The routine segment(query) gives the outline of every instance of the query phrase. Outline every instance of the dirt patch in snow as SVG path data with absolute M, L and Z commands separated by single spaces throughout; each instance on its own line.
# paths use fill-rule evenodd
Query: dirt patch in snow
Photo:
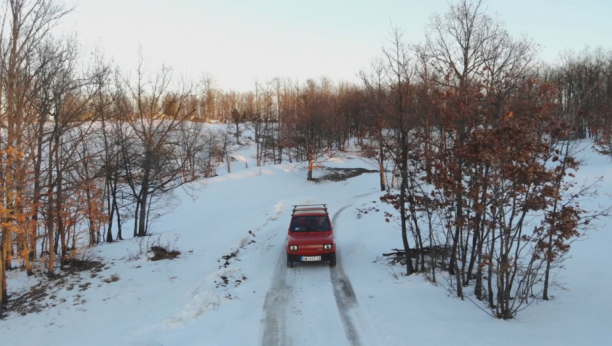
M 181 254 L 181 252 L 176 250 L 170 250 L 164 247 L 160 246 L 152 246 L 150 249 L 152 255 L 149 259 L 152 261 L 155 261 L 169 259 L 173 259 L 177 257 Z
M 89 277 L 92 279 L 98 276 L 98 273 L 107 268 L 102 262 L 90 260 L 77 260 L 73 259 L 66 262 L 54 275 L 50 276 L 42 274 L 39 275 L 40 281 L 35 285 L 31 286 L 29 290 L 15 298 L 10 297 L 5 307 L 5 311 L 9 314 L 17 314 L 23 316 L 32 313 L 38 313 L 45 309 L 54 307 L 59 304 L 66 303 L 66 299 L 57 297 L 63 291 L 70 291 L 81 292 L 91 288 L 91 282 L 86 281 L 86 275 L 80 275 L 85 272 L 90 272 Z
M 333 182 L 344 181 L 353 178 L 365 173 L 379 173 L 375 170 L 370 170 L 362 168 L 332 168 L 326 167 L 324 175 L 319 178 L 313 180 L 317 182 L 328 181 L 335 181 Z

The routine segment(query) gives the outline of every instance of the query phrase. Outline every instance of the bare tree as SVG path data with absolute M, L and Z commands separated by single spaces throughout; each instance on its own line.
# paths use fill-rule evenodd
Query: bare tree
M 299 100 L 298 113 L 296 117 L 293 121 L 286 121 L 287 129 L 285 133 L 289 143 L 297 149 L 305 161 L 308 161 L 308 169 L 307 180 L 313 180 L 313 172 L 315 163 L 326 153 L 329 147 L 329 141 L 328 122 L 334 107 L 334 102 L 331 90 L 323 85 L 319 86 L 313 80 L 309 80 L 301 91 Z
M 17 230 L 24 232 L 29 228 L 23 224 L 19 225 L 19 220 L 24 220 L 17 215 L 23 215 L 23 206 L 20 202 L 20 195 L 24 192 L 20 186 L 20 174 L 24 169 L 23 155 L 28 151 L 23 137 L 26 125 L 30 124 L 28 107 L 33 97 L 33 85 L 38 70 L 34 69 L 32 56 L 36 53 L 37 48 L 49 35 L 50 29 L 69 11 L 49 0 L 12 0 L 5 1 L 6 11 L 1 19 L 0 46 L 0 59 L 2 63 L 0 74 L 0 95 L 2 95 L 2 112 L 0 121 L 5 128 L 0 143 L 1 167 L 0 192 L 3 203 L 0 218 L 3 225 L 1 230 L 0 269 L 0 312 L 7 297 L 6 268 L 11 266 L 12 238 Z M 22 246 L 27 250 L 28 242 L 23 240 Z M 21 239 L 27 239 L 27 234 Z
M 420 229 L 412 209 L 416 206 L 412 203 L 411 184 L 415 179 L 409 165 L 409 158 L 417 147 L 412 131 L 417 123 L 417 116 L 414 105 L 416 98 L 416 70 L 408 47 L 403 40 L 403 32 L 398 28 L 393 28 L 389 46 L 383 50 L 384 62 L 382 68 L 384 74 L 382 82 L 387 90 L 386 95 L 382 98 L 386 124 L 394 132 L 385 145 L 399 172 L 401 177 L 399 194 L 397 204 L 400 215 L 401 236 L 406 256 L 406 274 L 410 275 L 415 271 L 412 261 L 411 249 L 408 238 L 408 228 L 412 226 L 416 235 L 420 234 Z M 375 92 L 375 86 L 371 85 L 370 89 Z M 379 91 L 379 97 L 383 96 Z M 384 140 L 382 136 L 378 138 Z
M 371 142 L 364 145 L 362 141 L 362 150 L 366 157 L 374 159 L 379 169 L 381 191 L 385 191 L 387 187 L 385 165 L 387 159 L 385 145 L 387 141 L 385 137 L 386 101 L 388 87 L 383 60 L 376 60 L 372 64 L 370 73 L 360 71 L 360 76 L 365 86 L 366 100 L 364 105 L 366 116 L 363 126 L 363 130 Z
M 200 84 L 201 92 L 200 103 L 200 116 L 206 121 L 217 120 L 216 109 L 216 105 L 217 93 L 215 89 L 215 82 L 213 77 L 209 74 L 202 76 Z
M 188 108 L 188 98 L 192 91 L 191 85 L 179 83 L 176 92 L 170 89 L 172 81 L 170 69 L 165 68 L 153 76 L 153 80 L 147 81 L 142 62 L 137 70 L 136 83 L 126 83 L 132 105 L 133 112 L 124 119 L 126 128 L 121 139 L 122 163 L 125 168 L 125 176 L 137 205 L 135 217 L 134 236 L 145 236 L 148 232 L 148 218 L 152 199 L 193 180 L 198 175 L 185 176 L 184 171 L 190 165 L 187 157 L 179 154 L 179 148 L 193 156 L 203 134 L 200 125 L 188 121 L 196 110 Z

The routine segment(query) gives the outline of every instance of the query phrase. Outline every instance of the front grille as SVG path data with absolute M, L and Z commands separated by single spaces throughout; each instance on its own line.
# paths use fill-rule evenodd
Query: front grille
M 298 249 L 301 250 L 321 250 L 323 249 L 323 245 L 322 244 L 320 245 L 299 245 Z

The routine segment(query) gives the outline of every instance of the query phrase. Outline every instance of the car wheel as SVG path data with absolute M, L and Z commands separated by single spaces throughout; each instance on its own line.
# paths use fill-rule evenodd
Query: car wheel
M 331 267 L 337 266 L 336 265 L 336 253 L 333 253 L 330 259 L 330 263 L 329 261 Z
M 292 268 L 294 266 L 293 262 L 289 259 L 289 256 L 287 256 L 287 266 L 288 268 Z

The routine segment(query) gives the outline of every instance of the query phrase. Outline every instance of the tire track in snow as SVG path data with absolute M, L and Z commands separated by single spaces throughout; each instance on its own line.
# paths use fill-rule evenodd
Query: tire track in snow
M 330 275 L 336 302 L 347 338 L 351 345 L 359 346 L 363 345 L 358 329 L 356 328 L 354 315 L 352 311 L 359 307 L 357 299 L 351 283 L 343 268 L 340 249 L 337 246 L 336 251 L 337 262 L 336 266 L 330 268 Z M 351 205 L 348 205 L 343 207 L 335 213 L 332 219 L 333 228 L 337 230 L 337 219 L 342 212 Z M 362 328 L 364 327 L 362 322 Z
M 292 290 L 287 282 L 287 278 L 286 261 L 284 247 L 281 246 L 281 250 L 278 258 L 276 262 L 276 267 L 272 279 L 272 283 L 266 295 L 263 308 L 265 313 L 265 317 L 263 322 L 264 326 L 262 345 L 292 345 L 292 340 L 286 334 L 287 313 Z M 277 220 L 282 211 L 282 202 L 275 206 L 277 210 L 273 220 Z M 278 231 L 276 228 L 272 234 L 267 237 L 268 242 L 276 236 Z M 269 251 L 270 245 L 264 249 Z
M 265 318 L 264 321 L 264 330 L 262 344 L 266 346 L 271 345 L 292 345 L 292 341 L 288 337 L 286 332 L 287 312 L 292 290 L 286 281 L 287 275 L 285 252 L 281 249 L 277 264 L 272 280 L 272 284 L 266 295 L 264 303 Z

